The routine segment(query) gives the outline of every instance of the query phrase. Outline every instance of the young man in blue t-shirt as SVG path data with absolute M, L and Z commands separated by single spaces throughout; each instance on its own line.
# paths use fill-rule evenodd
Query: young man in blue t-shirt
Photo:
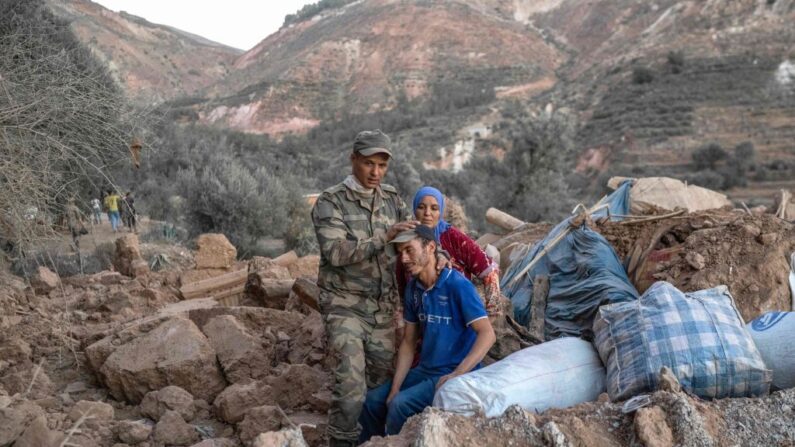
M 368 392 L 359 420 L 362 427 L 359 442 L 365 442 L 372 437 L 397 434 L 407 419 L 431 404 L 436 390 L 448 380 L 476 369 L 495 341 L 496 337 L 481 300 L 473 284 L 460 273 L 448 267 L 437 273 L 436 244 L 433 228 L 420 225 L 413 229 L 399 234 L 387 246 L 388 251 L 398 251 L 399 260 L 412 275 L 404 296 L 404 319 L 406 323 L 405 334 L 398 351 L 396 369 L 393 380 Z M 418 367 L 411 368 L 419 335 L 423 337 Z

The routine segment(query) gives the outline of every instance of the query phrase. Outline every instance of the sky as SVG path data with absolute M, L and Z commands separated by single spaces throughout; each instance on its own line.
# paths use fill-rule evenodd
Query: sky
M 250 49 L 266 37 L 280 28 L 286 15 L 294 13 L 306 4 L 318 1 L 316 0 L 153 0 L 93 0 L 105 7 L 117 12 L 122 10 L 152 22 L 177 28 L 223 44 L 244 50 Z

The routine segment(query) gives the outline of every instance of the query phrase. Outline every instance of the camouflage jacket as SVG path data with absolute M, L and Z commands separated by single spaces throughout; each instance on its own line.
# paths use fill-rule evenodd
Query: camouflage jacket
M 321 253 L 318 281 L 321 292 L 321 307 L 324 314 L 334 314 L 359 317 L 372 323 L 380 323 L 392 318 L 391 314 L 398 301 L 394 271 L 394 259 L 389 259 L 384 250 L 387 230 L 396 223 L 410 218 L 410 211 L 393 186 L 383 185 L 371 196 L 362 195 L 341 183 L 324 191 L 318 198 L 312 210 L 312 218 Z

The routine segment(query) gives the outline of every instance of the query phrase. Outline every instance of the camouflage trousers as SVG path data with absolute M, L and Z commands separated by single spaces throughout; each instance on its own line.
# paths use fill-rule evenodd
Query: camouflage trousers
M 368 390 L 382 384 L 392 377 L 393 372 L 394 342 L 394 328 L 390 318 L 377 319 L 386 322 L 373 325 L 355 317 L 330 314 L 325 317 L 330 351 L 335 361 L 334 370 L 334 385 L 329 413 L 328 432 L 329 438 L 356 443 L 360 429 L 358 419 Z

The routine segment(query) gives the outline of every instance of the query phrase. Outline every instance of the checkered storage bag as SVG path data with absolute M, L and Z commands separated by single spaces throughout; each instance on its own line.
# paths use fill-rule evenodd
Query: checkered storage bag
M 766 367 L 736 308 L 732 297 L 725 286 L 684 294 L 668 282 L 657 282 L 637 301 L 616 303 L 600 307 L 594 323 L 595 345 L 607 370 L 607 389 L 612 401 L 622 400 L 657 389 L 659 372 L 662 366 L 669 367 L 685 390 L 703 398 L 746 397 L 763 395 L 769 392 L 772 374 Z

